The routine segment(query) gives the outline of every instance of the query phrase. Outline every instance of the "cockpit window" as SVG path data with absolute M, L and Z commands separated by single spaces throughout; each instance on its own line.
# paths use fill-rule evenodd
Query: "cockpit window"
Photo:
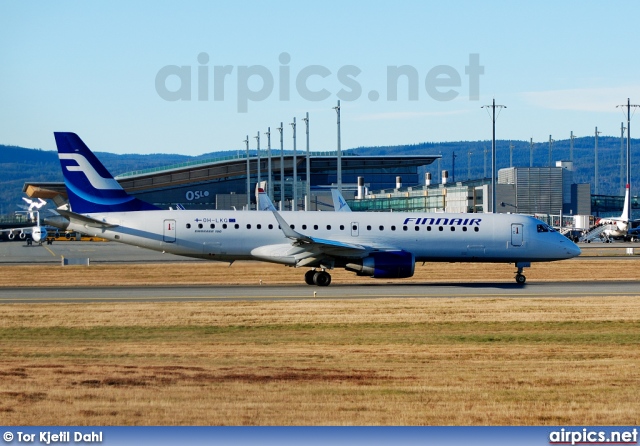
M 545 232 L 556 232 L 555 229 L 552 228 L 545 224 L 538 224 L 537 227 L 537 231 L 538 233 Z

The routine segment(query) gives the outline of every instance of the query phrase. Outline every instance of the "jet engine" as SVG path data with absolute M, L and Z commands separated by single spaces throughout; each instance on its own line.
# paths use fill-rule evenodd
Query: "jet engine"
M 344 268 L 350 271 L 356 272 L 358 276 L 371 276 L 374 278 L 405 278 L 413 276 L 415 265 L 415 259 L 412 253 L 404 251 L 382 251 L 380 252 L 374 252 L 364 258 L 358 263 L 348 263 Z

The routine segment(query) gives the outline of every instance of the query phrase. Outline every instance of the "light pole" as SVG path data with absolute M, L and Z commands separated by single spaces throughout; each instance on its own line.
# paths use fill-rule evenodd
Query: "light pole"
M 619 105 L 616 107 L 626 107 L 627 109 L 627 163 L 627 170 L 626 187 L 628 187 L 631 193 L 630 185 L 631 183 L 631 155 L 630 151 L 631 147 L 630 124 L 630 111 L 631 107 L 635 108 L 640 107 L 640 105 L 634 105 L 630 104 L 630 100 L 628 97 L 628 101 L 626 105 Z M 629 205 L 628 210 L 627 219 L 630 220 L 631 218 L 631 208 Z
M 341 139 L 340 108 L 341 110 L 340 104 L 340 100 L 337 101 L 337 106 L 333 108 L 337 114 L 337 182 L 338 190 L 342 195 L 342 167 L 341 160 L 342 162 L 341 156 L 342 158 L 341 149 Z
M 307 111 L 306 116 L 303 120 L 305 121 L 306 127 L 306 186 L 305 193 L 306 193 L 304 210 L 307 211 L 310 209 L 310 157 L 309 134 L 309 114 Z
M 246 183 L 247 205 L 247 210 L 250 210 L 251 201 L 250 186 L 250 169 L 249 146 L 249 139 L 248 135 L 246 135 L 246 139 L 242 142 L 245 142 L 246 146 L 246 174 L 247 178 Z
M 280 211 L 284 210 L 285 196 L 285 179 L 284 160 L 283 137 L 283 123 L 282 121 L 277 129 L 280 135 L 280 181 L 281 185 L 280 198 Z
M 492 138 L 492 213 L 496 213 L 496 149 L 495 132 L 496 114 L 495 112 L 497 107 L 498 109 L 507 108 L 503 105 L 495 105 L 495 99 L 493 99 L 492 105 L 486 105 L 481 108 L 492 108 L 492 127 L 493 131 Z
M 292 125 L 293 131 L 293 196 L 292 201 L 293 199 L 292 211 L 297 211 L 297 161 L 296 138 L 296 119 L 294 116 L 293 121 L 290 125 Z
M 599 195 L 599 181 L 598 174 L 599 176 L 598 165 L 598 135 L 603 132 L 598 131 L 596 126 L 595 129 L 595 142 L 594 159 L 595 157 L 594 168 L 595 172 L 594 173 L 594 195 Z
M 268 147 L 267 145 L 268 159 L 268 166 L 267 164 L 268 172 L 267 178 L 268 184 L 268 194 L 271 199 L 273 199 L 272 173 L 272 162 L 271 145 L 271 141 L 270 137 L 271 135 L 270 128 L 269 126 L 266 133 L 267 137 Z
M 260 132 L 258 130 L 257 135 L 257 136 L 253 137 L 256 138 L 257 142 L 257 186 L 260 187 L 261 179 L 261 175 L 260 154 Z M 256 200 L 256 210 L 259 210 L 258 202 Z

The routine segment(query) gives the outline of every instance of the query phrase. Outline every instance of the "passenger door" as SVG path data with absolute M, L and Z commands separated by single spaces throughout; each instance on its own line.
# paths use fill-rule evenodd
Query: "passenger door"
M 516 247 L 521 246 L 523 242 L 523 225 L 521 224 L 512 224 L 511 227 L 511 244 Z

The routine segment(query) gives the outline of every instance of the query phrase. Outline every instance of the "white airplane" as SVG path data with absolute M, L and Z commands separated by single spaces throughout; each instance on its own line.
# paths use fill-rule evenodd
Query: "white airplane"
M 332 212 L 278 212 L 271 205 L 270 212 L 246 211 L 188 210 L 178 212 L 161 209 L 127 194 L 75 133 L 55 133 L 57 148 L 72 211 L 59 211 L 68 221 L 62 228 L 123 243 L 184 256 L 229 262 L 240 260 L 256 260 L 310 269 L 305 273 L 305 283 L 326 286 L 332 281 L 328 269 L 341 268 L 375 278 L 405 278 L 413 275 L 416 262 L 491 262 L 514 263 L 517 269 L 516 282 L 522 284 L 527 280 L 521 271 L 532 263 L 572 258 L 580 254 L 580 249 L 571 241 L 535 218 L 516 214 L 467 214 Z
M 32 240 L 37 243 L 41 243 L 47 239 L 47 229 L 43 226 L 40 225 L 39 211 L 28 212 L 30 211 L 23 211 L 29 213 L 29 215 L 36 214 L 33 218 L 36 223 L 34 226 L 28 226 L 4 229 L 0 230 L 0 233 L 7 233 L 8 240 L 13 240 L 17 237 L 22 240 L 26 240 L 28 235 L 31 235 Z M 17 212 L 23 212 L 22 210 Z
M 628 217 L 628 212 L 630 208 L 630 188 L 628 183 L 626 186 L 623 211 L 620 217 L 611 217 L 599 219 L 596 223 L 598 225 L 607 225 L 611 226 L 603 231 L 608 239 L 615 238 L 627 238 L 629 231 L 631 228 L 630 221 Z
M 352 211 L 348 204 L 347 204 L 339 190 L 335 189 L 331 189 L 333 203 L 334 205 L 334 210 L 337 212 L 352 212 Z

